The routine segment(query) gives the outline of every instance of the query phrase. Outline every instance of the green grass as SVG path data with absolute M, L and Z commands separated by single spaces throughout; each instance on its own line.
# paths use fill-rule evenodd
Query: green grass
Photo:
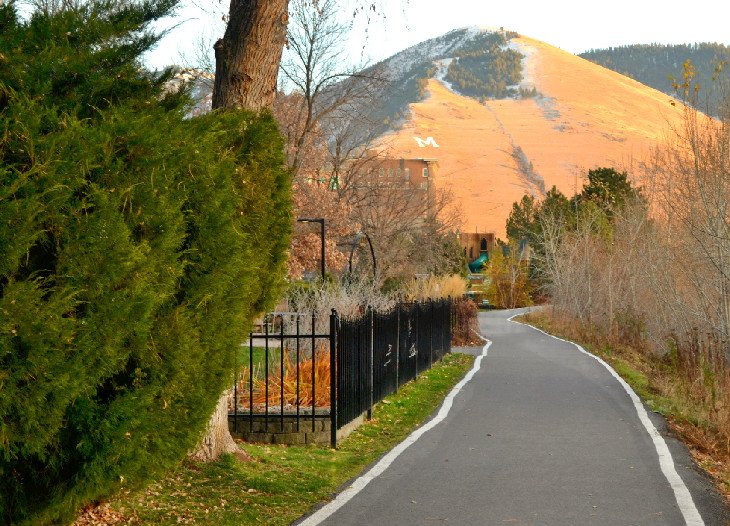
M 360 427 L 335 450 L 312 446 L 240 445 L 254 459 L 250 462 L 241 462 L 229 456 L 216 463 L 198 464 L 187 462 L 167 478 L 138 493 L 127 493 L 112 503 L 112 507 L 130 520 L 131 524 L 201 524 L 241 526 L 251 524 L 285 525 L 309 511 L 316 504 L 330 499 L 339 487 L 400 442 L 435 411 L 445 396 L 470 368 L 475 358 L 460 354 L 449 354 L 441 362 L 374 408 L 373 419 Z
M 255 346 L 251 348 L 253 355 L 253 364 L 255 373 L 255 377 L 263 378 L 265 369 L 266 359 L 266 351 L 265 347 L 259 347 Z M 245 344 L 238 349 L 237 363 L 239 370 L 248 368 L 250 364 L 249 345 Z M 280 350 L 279 346 L 269 346 L 269 371 L 278 370 L 280 363 Z

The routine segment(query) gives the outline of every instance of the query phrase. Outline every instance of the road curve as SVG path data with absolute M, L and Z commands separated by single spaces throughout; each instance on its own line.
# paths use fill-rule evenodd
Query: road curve
M 659 435 L 653 440 L 626 390 L 604 365 L 569 342 L 560 341 L 534 329 L 508 320 L 515 312 L 499 311 L 480 314 L 480 331 L 493 342 L 474 376 L 456 395 L 447 416 L 394 458 L 387 457 L 375 467 L 375 474 L 350 484 L 360 491 L 346 491 L 331 505 L 303 520 L 302 525 L 470 525 L 691 525 L 724 526 L 730 523 L 730 512 L 705 475 L 693 465 L 684 447 L 667 435 L 664 420 L 647 411 Z M 656 441 L 667 444 L 672 456 L 665 458 L 663 473 Z M 667 461 L 674 470 L 676 481 L 667 476 Z

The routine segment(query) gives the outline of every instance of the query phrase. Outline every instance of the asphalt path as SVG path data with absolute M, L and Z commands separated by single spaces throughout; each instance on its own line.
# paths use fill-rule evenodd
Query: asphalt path
M 498 311 L 480 314 L 480 330 L 492 343 L 475 374 L 454 397 L 449 413 L 409 445 L 381 460 L 367 477 L 350 482 L 336 500 L 302 522 L 311 525 L 502 525 L 664 525 L 701 524 L 723 526 L 730 525 L 730 512 L 704 473 L 695 466 L 683 445 L 668 435 L 664 420 L 647 409 L 648 419 L 642 423 L 640 402 L 634 402 L 620 382 L 601 363 L 572 344 L 548 336 L 532 328 L 507 320 L 516 312 Z M 662 455 L 662 443 L 672 454 Z M 653 438 L 645 423 L 657 432 Z

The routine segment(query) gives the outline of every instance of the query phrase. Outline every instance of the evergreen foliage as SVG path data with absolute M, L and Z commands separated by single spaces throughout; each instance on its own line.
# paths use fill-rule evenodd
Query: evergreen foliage
M 500 33 L 482 33 L 460 49 L 455 58 L 449 66 L 446 78 L 457 90 L 465 95 L 477 98 L 501 98 L 517 95 L 517 90 L 508 87 L 518 84 L 522 79 L 522 71 L 521 60 L 525 57 L 515 50 L 505 47 L 510 36 Z
M 514 203 L 506 224 L 507 237 L 511 242 L 526 241 L 531 248 L 533 255 L 530 261 L 530 279 L 538 285 L 543 274 L 540 264 L 545 260 L 545 248 L 543 244 L 546 237 L 546 229 L 559 224 L 563 232 L 571 232 L 575 230 L 579 217 L 590 216 L 595 219 L 594 224 L 597 234 L 608 236 L 612 235 L 612 222 L 616 211 L 623 209 L 629 202 L 644 201 L 640 189 L 634 187 L 629 180 L 627 172 L 619 172 L 612 168 L 601 167 L 587 171 L 587 182 L 580 193 L 569 199 L 554 186 L 546 194 L 545 198 L 539 202 L 533 196 L 525 195 L 519 203 Z
M 19 19 L 12 5 L 0 7 L 0 522 L 42 524 L 70 522 L 79 507 L 124 488 L 139 486 L 179 462 L 199 439 L 223 389 L 230 383 L 236 350 L 254 314 L 267 307 L 281 280 L 290 226 L 288 173 L 284 170 L 283 145 L 272 117 L 234 112 L 186 120 L 186 94 L 163 92 L 169 73 L 153 74 L 141 70 L 137 58 L 158 40 L 147 26 L 174 8 L 175 0 L 128 2 L 97 0 L 54 14 L 35 13 L 27 20 Z
M 519 203 L 514 203 L 506 224 L 507 238 L 514 241 L 525 240 L 535 249 L 539 249 L 539 240 L 543 238 L 542 228 L 546 219 L 555 220 L 570 230 L 574 228 L 576 223 L 576 214 L 580 212 L 581 207 L 596 207 L 610 220 L 615 211 L 621 209 L 630 201 L 643 199 L 640 189 L 634 187 L 629 180 L 627 172 L 619 172 L 613 168 L 600 167 L 587 171 L 587 182 L 580 193 L 569 199 L 554 186 L 546 194 L 545 198 L 539 202 L 532 196 L 526 194 Z
M 627 76 L 670 95 L 676 95 L 674 85 L 676 79 L 683 79 L 683 65 L 689 60 L 696 70 L 696 80 L 701 87 L 704 95 L 699 102 L 703 104 L 702 110 L 717 116 L 723 95 L 715 89 L 718 67 L 730 61 L 730 48 L 722 44 L 710 43 L 670 45 L 653 44 L 649 45 L 631 45 L 586 51 L 578 56 Z
M 545 198 L 539 202 L 532 195 L 524 195 L 519 203 L 514 203 L 506 224 L 506 231 L 508 239 L 515 242 L 525 240 L 534 250 L 539 248 L 539 241 L 542 237 L 543 219 L 547 217 L 555 218 L 569 225 L 575 222 L 575 209 L 574 202 L 572 202 L 554 186 L 546 194 Z
M 373 108 L 377 121 L 387 124 L 404 119 L 407 115 L 409 105 L 421 101 L 425 98 L 428 80 L 434 76 L 436 69 L 431 62 L 421 62 L 413 65 L 398 82 L 386 84 L 381 98 L 382 106 Z M 386 127 L 378 131 L 383 132 Z
M 610 217 L 615 210 L 623 208 L 627 201 L 641 197 L 641 191 L 633 187 L 628 179 L 628 174 L 625 172 L 619 172 L 612 168 L 598 168 L 587 171 L 588 182 L 584 187 L 581 194 L 577 198 L 584 201 L 592 201 L 597 205 Z

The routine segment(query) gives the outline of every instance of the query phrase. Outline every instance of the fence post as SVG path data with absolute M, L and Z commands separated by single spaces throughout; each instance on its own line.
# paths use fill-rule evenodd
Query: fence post
M 429 357 L 429 370 L 433 365 L 433 343 L 434 321 L 434 304 L 433 300 L 429 300 L 429 313 L 430 321 L 429 319 L 430 324 L 429 333 L 429 346 L 430 350 Z
M 374 310 L 371 305 L 368 307 L 369 315 L 370 334 L 369 363 L 369 380 L 368 384 L 369 392 L 369 397 L 367 415 L 368 420 L 372 420 L 372 411 L 374 396 L 373 389 L 374 391 Z
M 443 358 L 449 351 L 446 347 L 446 331 L 448 327 L 450 314 L 445 319 L 444 316 L 444 312 L 448 312 L 450 313 L 450 309 L 448 307 L 450 299 L 446 299 L 441 303 L 440 308 L 441 346 Z
M 453 309 L 454 304 L 451 298 L 449 298 L 446 305 L 446 310 L 447 314 L 446 321 L 446 327 L 443 334 L 444 342 L 444 353 L 451 353 L 451 336 L 453 327 L 451 313 Z
M 396 394 L 399 389 L 399 376 L 400 372 L 399 368 L 400 360 L 400 341 L 401 319 L 401 308 L 400 303 L 396 306 L 397 312 L 397 320 L 396 343 Z
M 312 373 L 312 407 L 311 422 L 312 432 L 315 432 L 316 428 L 316 311 L 312 311 L 311 328 L 311 351 Z
M 249 432 L 252 433 L 253 431 L 253 333 L 250 333 L 249 342 Z
M 330 437 L 331 447 L 337 449 L 337 374 L 338 370 L 337 363 L 337 312 L 333 308 L 330 317 L 330 429 Z
M 235 358 L 234 386 L 234 433 L 238 433 L 238 382 L 239 378 L 238 357 L 238 351 Z
M 284 355 L 285 351 L 284 338 L 285 333 L 284 330 L 284 316 L 282 313 L 280 316 L 280 429 L 282 433 L 284 430 L 284 380 L 285 376 Z
M 265 319 L 265 427 L 267 433 L 269 429 L 269 325 L 267 320 L 265 316 L 264 321 Z
M 415 302 L 411 318 L 415 327 L 414 334 L 414 341 L 416 353 L 415 360 L 415 367 L 416 371 L 415 374 L 414 381 L 418 381 L 419 370 L 420 348 L 420 333 L 419 335 L 420 318 L 422 314 L 419 302 Z

